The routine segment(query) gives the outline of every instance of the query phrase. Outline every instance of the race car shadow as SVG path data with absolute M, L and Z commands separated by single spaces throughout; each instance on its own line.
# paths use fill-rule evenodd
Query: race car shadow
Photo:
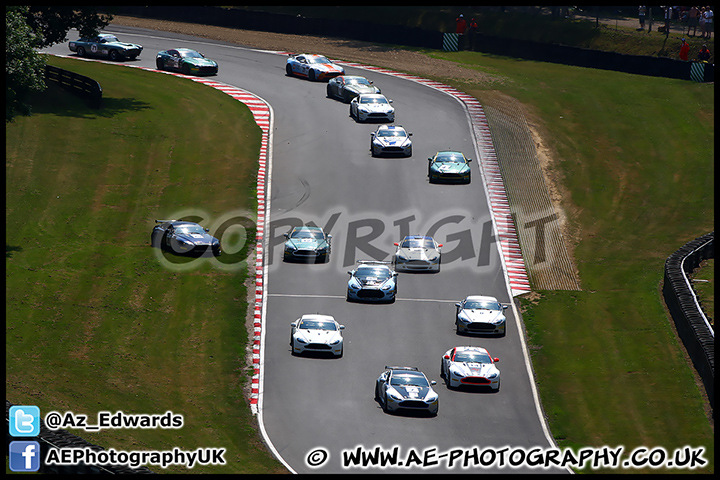
M 450 387 L 445 383 L 446 387 L 452 392 L 469 393 L 485 393 L 494 394 L 498 393 L 500 389 L 493 389 L 489 386 L 485 385 L 461 385 L 457 387 Z
M 434 418 L 438 415 L 433 413 L 428 410 L 412 409 L 397 409 L 399 410 L 383 412 L 385 414 L 399 417 L 412 418 Z M 381 411 L 383 410 L 381 401 L 378 399 L 375 400 L 378 405 L 377 409 L 378 407 Z
M 326 351 L 316 351 L 318 352 L 311 351 L 307 351 L 300 353 L 294 352 L 290 347 L 290 352 L 293 357 L 312 359 L 337 359 L 342 358 L 342 355 L 338 356 L 333 354 L 332 352 Z

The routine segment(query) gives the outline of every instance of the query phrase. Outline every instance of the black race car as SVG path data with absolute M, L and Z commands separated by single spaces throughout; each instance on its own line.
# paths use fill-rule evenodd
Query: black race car
M 221 255 L 221 248 L 219 240 L 209 234 L 209 230 L 196 223 L 180 220 L 155 220 L 156 224 L 151 235 L 151 246 L 157 247 L 182 255 L 202 255 L 206 253 L 211 253 L 215 256 Z

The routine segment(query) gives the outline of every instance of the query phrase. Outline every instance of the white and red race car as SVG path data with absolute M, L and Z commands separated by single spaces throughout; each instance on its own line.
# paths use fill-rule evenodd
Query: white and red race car
M 449 350 L 442 356 L 441 375 L 445 380 L 448 388 L 458 388 L 462 386 L 468 386 L 489 387 L 496 392 L 500 387 L 500 372 L 494 364 L 499 361 L 498 357 L 494 359 L 484 347 L 458 346 Z

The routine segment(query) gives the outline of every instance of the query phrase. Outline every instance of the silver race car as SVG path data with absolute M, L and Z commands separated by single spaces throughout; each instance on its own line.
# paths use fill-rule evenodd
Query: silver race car
M 500 359 L 491 357 L 488 351 L 484 347 L 459 346 L 446 351 L 442 358 L 441 369 L 441 375 L 444 379 L 448 388 L 458 388 L 462 386 L 468 386 L 489 387 L 496 392 L 500 387 L 500 372 L 495 365 Z
M 387 99 L 383 94 L 361 94 L 352 99 L 350 103 L 350 116 L 358 122 L 375 121 L 394 122 L 395 116 L 395 109 L 391 106 L 392 100 Z
M 327 96 L 341 99 L 345 103 L 350 103 L 351 100 L 358 95 L 368 93 L 381 93 L 381 89 L 373 85 L 373 82 L 362 76 L 356 76 L 342 75 L 330 79 L 326 88 Z
M 385 369 L 376 381 L 375 390 L 375 398 L 380 404 L 386 413 L 402 410 L 426 411 L 432 415 L 437 415 L 439 406 L 438 395 L 431 387 L 437 382 L 428 380 L 426 376 L 415 367 L 385 366 Z
M 506 332 L 506 318 L 503 311 L 509 306 L 500 304 L 495 297 L 475 295 L 477 296 L 469 296 L 461 302 L 456 304 L 456 325 L 457 333 L 499 334 L 500 336 L 504 336 Z
M 440 271 L 441 255 L 441 250 L 442 244 L 437 243 L 432 236 L 405 236 L 401 241 L 393 244 L 397 247 L 393 258 L 393 262 L 395 270 L 408 272 L 413 271 L 428 271 L 436 273 Z
M 317 353 L 330 353 L 337 357 L 342 357 L 344 348 L 343 343 L 343 337 L 341 332 L 345 327 L 337 323 L 333 317 L 329 315 L 315 314 L 306 314 L 291 324 L 291 331 L 290 344 L 292 348 L 292 354 L 300 354 L 308 352 Z
M 371 143 L 370 147 L 372 156 L 389 155 L 401 155 L 407 157 L 412 156 L 412 142 L 410 138 L 413 133 L 407 132 L 401 125 L 380 125 L 375 132 L 371 132 Z
M 359 261 L 356 269 L 347 272 L 351 276 L 348 282 L 346 299 L 350 301 L 389 302 L 394 302 L 397 292 L 397 283 L 396 279 L 398 274 L 390 268 L 389 262 L 373 261 Z

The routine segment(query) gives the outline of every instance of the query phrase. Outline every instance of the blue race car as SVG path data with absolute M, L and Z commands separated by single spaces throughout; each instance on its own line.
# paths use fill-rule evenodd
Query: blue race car
M 120 42 L 116 36 L 111 34 L 102 33 L 92 37 L 81 38 L 76 41 L 69 42 L 69 49 L 80 57 L 90 56 L 110 58 L 110 60 L 117 61 L 123 59 L 134 59 L 139 56 L 143 49 L 141 45 L 130 43 Z

